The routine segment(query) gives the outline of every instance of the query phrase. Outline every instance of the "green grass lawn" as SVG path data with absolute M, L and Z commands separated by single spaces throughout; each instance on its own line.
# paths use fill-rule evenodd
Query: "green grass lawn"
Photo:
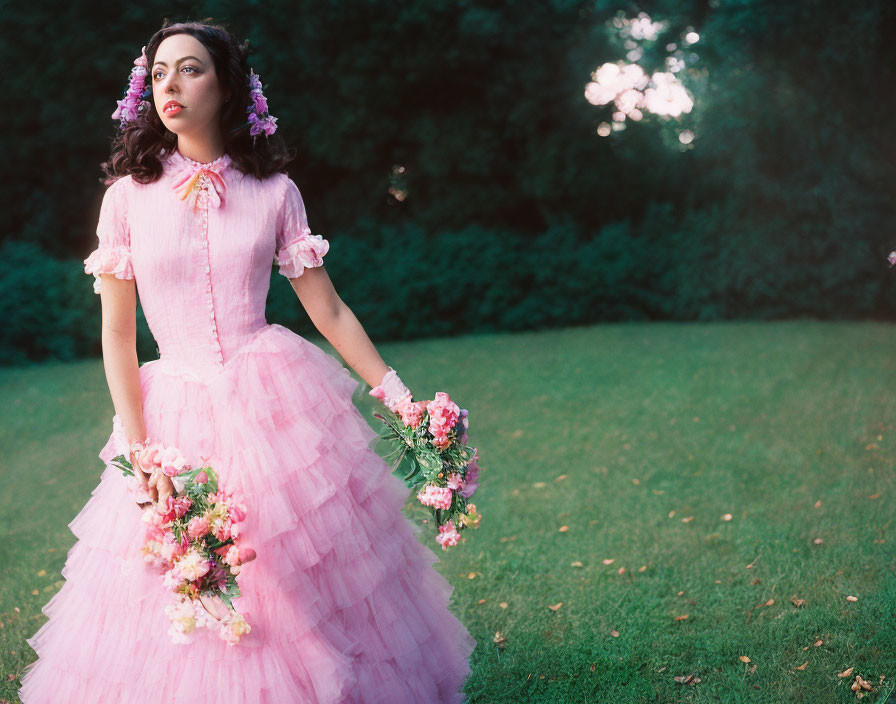
M 481 486 L 474 500 L 483 516 L 479 529 L 466 531 L 466 543 L 439 555 L 438 568 L 456 587 L 451 605 L 479 642 L 466 690 L 471 702 L 855 702 L 850 686 L 858 674 L 874 687 L 862 702 L 885 702 L 896 689 L 896 549 L 894 502 L 896 327 L 887 324 L 788 322 L 712 324 L 627 324 L 377 345 L 419 399 L 442 389 L 470 411 L 470 438 L 481 454 Z M 3 410 L 0 508 L 8 538 L 0 542 L 0 640 L 2 647 L 0 697 L 15 702 L 19 671 L 35 656 L 24 642 L 46 619 L 39 609 L 62 584 L 60 571 L 74 538 L 66 526 L 85 503 L 103 468 L 96 455 L 111 431 L 112 408 L 100 360 L 0 371 Z M 362 392 L 356 401 L 371 424 L 375 401 Z M 407 517 L 422 523 L 426 510 L 408 503 Z M 692 673 L 691 685 L 675 681 Z

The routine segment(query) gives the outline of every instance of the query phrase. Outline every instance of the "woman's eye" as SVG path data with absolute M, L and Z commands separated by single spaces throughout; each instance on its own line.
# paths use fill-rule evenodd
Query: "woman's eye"
M 154 73 L 153 74 L 153 80 L 157 80 L 160 75 L 163 75 L 163 72 L 161 70 Z M 194 73 L 198 72 L 194 69 L 196 68 L 191 66 L 186 66 L 181 70 L 186 70 L 188 69 Z

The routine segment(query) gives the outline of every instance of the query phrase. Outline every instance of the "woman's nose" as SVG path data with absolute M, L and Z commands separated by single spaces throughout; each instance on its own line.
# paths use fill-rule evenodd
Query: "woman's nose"
M 163 83 L 163 88 L 166 92 L 170 92 L 173 88 L 177 88 L 177 74 L 173 72 L 164 78 Z

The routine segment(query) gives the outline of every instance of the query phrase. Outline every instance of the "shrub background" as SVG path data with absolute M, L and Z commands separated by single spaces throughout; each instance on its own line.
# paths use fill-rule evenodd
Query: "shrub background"
M 0 248 L 0 364 L 99 355 L 99 302 L 81 262 L 93 248 L 102 189 L 98 164 L 107 156 L 115 100 L 121 97 L 133 59 L 166 15 L 178 20 L 211 16 L 250 40 L 256 51 L 251 60 L 286 138 L 299 152 L 289 171 L 303 193 L 312 229 L 332 242 L 326 266 L 339 292 L 375 340 L 574 325 L 610 320 L 701 320 L 786 318 L 893 319 L 896 288 L 885 255 L 896 246 L 890 192 L 896 180 L 892 129 L 896 7 L 890 2 L 841 3 L 827 0 L 774 3 L 757 0 L 663 1 L 646 4 L 595 2 L 320 2 L 269 0 L 263 10 L 226 1 L 175 5 L 150 1 L 114 14 L 89 3 L 9 5 L 3 12 L 4 93 L 26 108 L 4 110 L 0 146 L 7 162 L 3 173 L 4 223 Z M 612 110 L 588 104 L 582 93 L 592 71 L 603 62 L 625 59 L 625 48 L 608 23 L 621 10 L 631 17 L 643 10 L 671 24 L 656 42 L 642 42 L 647 72 L 660 69 L 666 44 L 691 27 L 700 34 L 695 65 L 681 76 L 697 102 L 692 113 L 672 121 L 651 117 L 602 139 L 594 131 Z M 268 319 L 304 332 L 311 326 L 286 281 L 273 271 Z M 141 314 L 140 358 L 157 356 Z M 676 134 L 686 126 L 696 133 L 692 148 L 682 149 Z

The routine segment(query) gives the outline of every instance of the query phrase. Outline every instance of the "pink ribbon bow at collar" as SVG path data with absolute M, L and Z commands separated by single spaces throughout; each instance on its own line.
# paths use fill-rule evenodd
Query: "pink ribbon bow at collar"
M 173 181 L 173 189 L 181 200 L 192 200 L 194 212 L 199 210 L 199 194 L 204 190 L 207 194 L 205 201 L 210 207 L 219 208 L 223 206 L 225 202 L 226 183 L 221 175 L 231 163 L 229 155 L 225 154 L 209 164 L 203 164 L 189 159 L 176 152 L 172 155 L 175 161 L 179 165 Z

